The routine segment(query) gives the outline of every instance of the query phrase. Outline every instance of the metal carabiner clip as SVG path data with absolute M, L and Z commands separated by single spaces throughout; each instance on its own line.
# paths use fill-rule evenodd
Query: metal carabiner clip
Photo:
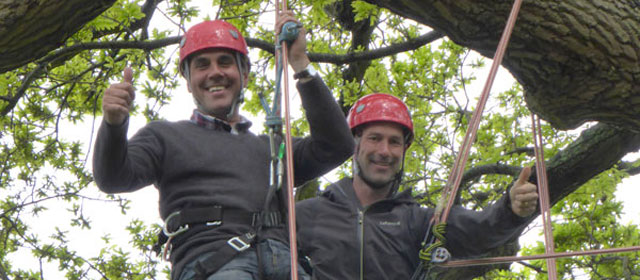
M 173 232 L 169 232 L 169 230 L 167 227 L 168 224 L 171 219 L 180 214 L 180 211 L 176 211 L 171 214 L 165 219 L 164 224 L 162 229 L 164 234 L 168 237 L 170 238 L 182 233 L 188 230 L 189 226 L 186 224 L 180 227 L 175 231 Z
M 451 256 L 449 252 L 446 248 L 442 247 L 437 247 L 432 253 L 432 262 L 435 263 L 443 263 L 447 261 L 451 258 Z

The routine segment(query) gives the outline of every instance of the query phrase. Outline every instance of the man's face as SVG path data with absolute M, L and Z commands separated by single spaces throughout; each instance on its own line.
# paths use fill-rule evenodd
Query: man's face
M 389 185 L 400 170 L 404 152 L 404 136 L 402 126 L 395 123 L 387 122 L 376 122 L 365 126 L 361 131 L 361 135 L 359 140 L 356 158 L 356 163 L 358 166 L 358 175 L 371 187 L 377 189 L 383 188 Z
M 241 77 L 236 61 L 236 57 L 233 51 L 222 49 L 210 49 L 197 53 L 190 59 L 189 67 L 190 71 L 189 90 L 192 94 L 199 109 L 202 113 L 223 119 L 227 118 L 226 114 L 230 111 L 234 97 L 239 95 L 243 85 L 241 78 L 246 83 L 248 74 Z

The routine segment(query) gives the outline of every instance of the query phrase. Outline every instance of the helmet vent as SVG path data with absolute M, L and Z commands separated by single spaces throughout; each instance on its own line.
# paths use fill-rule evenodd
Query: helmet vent
M 233 30 L 229 30 L 230 35 L 235 39 L 238 39 L 239 38 L 239 34 Z

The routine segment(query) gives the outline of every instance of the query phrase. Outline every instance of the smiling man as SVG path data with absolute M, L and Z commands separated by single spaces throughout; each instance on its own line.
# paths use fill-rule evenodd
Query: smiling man
M 420 262 L 419 251 L 435 210 L 422 207 L 411 198 L 411 189 L 396 193 L 402 178 L 405 153 L 413 139 L 413 125 L 408 109 L 402 101 L 391 95 L 378 93 L 364 96 L 355 103 L 349 112 L 348 121 L 356 144 L 353 159 L 354 178 L 345 178 L 332 185 L 319 197 L 301 201 L 296 205 L 300 254 L 310 258 L 314 279 L 410 279 Z M 501 245 L 518 236 L 526 225 L 526 218 L 535 212 L 537 201 L 536 186 L 526 181 L 530 175 L 530 168 L 524 168 L 519 177 L 507 195 L 481 212 L 467 210 L 459 206 L 452 208 L 446 227 L 447 248 L 455 258 L 474 256 Z
M 113 84 L 104 92 L 103 103 L 104 118 L 97 136 L 93 161 L 95 182 L 106 193 L 131 192 L 152 184 L 159 190 L 159 212 L 165 223 L 164 229 L 166 248 L 171 248 L 172 279 L 280 279 L 289 279 L 290 273 L 288 242 L 281 196 L 268 196 L 270 185 L 270 149 L 269 136 L 255 135 L 248 130 L 252 124 L 238 112 L 249 77 L 250 67 L 246 42 L 237 29 L 225 21 L 216 20 L 202 22 L 189 29 L 180 43 L 180 72 L 184 77 L 196 107 L 190 119 L 178 122 L 156 121 L 147 124 L 130 139 L 126 139 L 129 113 L 135 96 L 131 68 L 125 68 L 123 82 Z M 292 146 L 296 185 L 317 177 L 339 165 L 350 156 L 353 145 L 349 129 L 342 113 L 331 93 L 311 65 L 306 53 L 305 31 L 303 27 L 289 49 L 289 62 L 299 80 L 297 84 L 312 136 L 294 139 Z M 276 31 L 287 21 L 299 23 L 290 12 L 284 12 L 276 24 Z M 301 279 L 309 279 L 303 270 L 299 269 Z

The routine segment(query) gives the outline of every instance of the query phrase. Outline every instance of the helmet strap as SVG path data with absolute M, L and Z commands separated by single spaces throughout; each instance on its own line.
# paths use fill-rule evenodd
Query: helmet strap
M 190 78 L 190 77 L 189 58 L 186 58 L 180 67 L 182 68 L 182 74 L 185 79 L 187 83 L 188 90 L 191 91 Z
M 244 98 L 245 82 L 244 84 L 245 78 L 245 71 L 247 71 L 244 64 L 245 64 L 241 54 L 239 52 L 235 52 L 236 57 L 236 61 L 240 77 L 241 88 L 239 94 L 233 99 L 230 110 L 227 114 L 227 120 L 231 120 L 237 112 L 239 105 L 244 102 Z

